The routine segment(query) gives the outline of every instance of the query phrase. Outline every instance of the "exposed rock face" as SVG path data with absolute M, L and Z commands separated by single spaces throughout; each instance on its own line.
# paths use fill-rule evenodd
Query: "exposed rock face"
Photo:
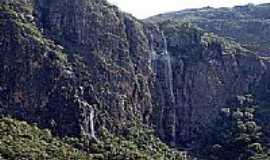
M 160 136 L 167 142 L 174 146 L 176 137 L 175 132 L 175 126 L 176 128 L 175 121 L 175 110 L 174 112 L 175 104 L 175 96 L 174 91 L 172 63 L 171 55 L 169 55 L 167 45 L 167 38 L 162 30 L 157 26 L 153 27 L 149 34 L 151 47 L 151 63 L 153 71 L 155 75 L 154 87 L 152 91 L 153 99 L 153 103 L 155 107 L 160 106 L 157 108 L 155 108 L 157 113 L 154 118 L 154 121 L 157 125 L 157 130 Z
M 242 45 L 251 50 L 262 56 L 270 56 L 270 40 L 268 35 L 270 34 L 270 25 L 269 16 L 270 4 L 254 5 L 250 4 L 245 6 L 237 6 L 233 8 L 215 8 L 207 7 L 199 9 L 191 9 L 163 14 L 158 15 L 150 18 L 145 21 L 160 22 L 168 20 L 183 22 L 190 22 L 205 30 L 233 40 L 238 42 Z
M 180 25 L 176 23 L 164 23 L 157 26 L 140 22 L 129 15 L 122 13 L 115 7 L 108 4 L 102 0 L 38 0 L 28 1 L 18 0 L 1 2 L 0 15 L 0 107 L 0 114 L 4 116 L 8 115 L 31 122 L 37 123 L 43 127 L 52 129 L 54 133 L 60 136 L 86 136 L 94 139 L 98 138 L 99 130 L 102 126 L 117 134 L 130 123 L 143 123 L 150 126 L 154 125 L 157 132 L 164 141 L 176 146 L 194 147 L 193 143 L 198 142 L 209 126 L 213 125 L 213 121 L 222 107 L 226 105 L 226 100 L 233 96 L 252 92 L 256 94 L 265 92 L 263 85 L 268 71 L 268 62 L 236 44 L 188 25 Z
M 51 1 L 47 0 L 35 1 L 11 1 L 1 2 L 1 57 L 1 73 L 1 113 L 5 115 L 11 115 L 18 118 L 38 123 L 43 127 L 51 128 L 54 132 L 61 136 L 68 136 L 89 135 L 94 138 L 92 118 L 94 112 L 96 116 L 94 124 L 96 129 L 104 126 L 115 133 L 130 122 L 137 121 L 149 123 L 151 108 L 151 97 L 149 89 L 151 76 L 149 61 L 148 41 L 142 31 L 144 26 L 133 18 L 120 12 L 114 7 L 109 5 L 104 1 L 88 1 L 84 0 L 74 1 Z M 25 15 L 33 15 L 35 18 L 27 19 Z
M 202 31 L 197 30 L 187 25 L 180 26 L 176 23 L 162 24 L 161 28 L 166 36 L 167 45 L 160 44 L 158 46 L 163 46 L 166 52 L 164 52 L 157 47 L 155 52 L 153 63 L 155 74 L 155 87 L 153 93 L 154 103 L 159 107 L 157 119 L 157 129 L 164 140 L 173 144 L 186 144 L 188 148 L 193 142 L 198 143 L 203 136 L 206 136 L 205 132 L 212 124 L 221 108 L 226 106 L 226 101 L 236 95 L 240 95 L 248 93 L 253 93 L 254 89 L 259 85 L 261 81 L 267 80 L 262 78 L 267 72 L 268 66 L 268 62 L 261 59 L 250 52 L 240 47 L 238 44 L 225 41 L 221 38 Z M 171 58 L 167 57 L 166 51 Z M 165 39 L 159 37 L 155 39 Z M 154 44 L 158 44 L 156 41 Z
M 64 1 L 51 1 L 41 0 L 35 5 L 38 11 L 39 25 L 44 31 L 47 36 L 64 46 L 67 50 L 68 54 L 75 55 L 82 57 L 89 73 L 90 77 L 86 78 L 93 84 L 93 94 L 97 94 L 96 96 L 108 117 L 113 117 L 113 122 L 105 123 L 112 125 L 108 128 L 114 128 L 117 123 L 119 128 L 130 120 L 140 119 L 147 123 L 151 107 L 151 102 L 148 82 L 150 78 L 151 71 L 148 62 L 149 52 L 147 40 L 143 32 L 143 25 L 133 18 L 120 12 L 117 8 L 106 3 L 106 1 L 90 1 L 80 0 L 76 2 L 72 0 Z M 63 8 L 62 6 L 68 6 Z

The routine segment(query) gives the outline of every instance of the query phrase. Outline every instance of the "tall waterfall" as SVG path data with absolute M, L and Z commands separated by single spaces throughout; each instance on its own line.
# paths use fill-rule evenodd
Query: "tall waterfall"
M 162 55 L 167 66 L 165 67 L 169 67 L 166 69 L 168 69 L 166 74 L 167 78 L 167 81 L 169 89 L 170 97 L 171 95 L 171 100 L 174 105 L 175 101 L 175 98 L 173 90 L 173 73 L 172 69 L 171 58 L 168 52 L 167 41 L 166 37 L 165 36 L 163 31 L 160 33 L 162 34 L 163 44 L 164 42 L 163 47 L 164 47 L 163 50 Z
M 153 44 L 154 38 L 153 34 L 151 34 L 150 37 L 151 41 L 150 42 L 150 49 L 151 51 L 149 60 L 149 64 L 152 65 L 152 61 L 153 63 L 158 57 L 157 53 L 156 52 Z
M 157 79 L 156 79 L 155 83 L 157 91 L 156 93 L 159 94 L 161 99 L 157 99 L 157 103 L 159 107 L 158 113 L 159 115 L 158 121 L 159 119 L 158 126 L 158 132 L 161 138 L 167 141 L 169 141 L 171 146 L 175 146 L 176 138 L 176 116 L 175 101 L 175 97 L 173 87 L 174 89 L 172 62 L 172 58 L 168 52 L 167 39 L 163 31 L 162 32 L 159 28 L 156 33 L 150 35 L 150 45 L 151 49 L 150 58 L 151 59 L 150 63 L 153 70 Z
M 166 109 L 169 109 L 169 117 L 171 117 L 171 120 L 169 125 L 171 126 L 170 133 L 172 140 L 171 138 L 170 143 L 173 147 L 175 145 L 176 139 L 176 116 L 175 101 L 175 97 L 173 89 L 173 73 L 172 68 L 171 57 L 168 52 L 167 41 L 167 39 L 162 30 L 161 35 L 162 33 L 163 47 L 162 58 L 164 61 L 165 66 L 166 64 L 165 74 L 164 72 L 166 79 L 166 84 L 169 90 L 169 95 L 170 99 L 168 99 L 170 106 L 164 106 L 167 107 L 171 107 Z

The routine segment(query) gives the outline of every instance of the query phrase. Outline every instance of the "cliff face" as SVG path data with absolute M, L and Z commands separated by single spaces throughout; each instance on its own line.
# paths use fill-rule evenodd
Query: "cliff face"
M 169 22 L 161 24 L 160 29 L 165 37 L 161 36 L 156 39 L 163 39 L 163 42 L 167 42 L 161 50 L 157 47 L 153 47 L 152 55 L 152 63 L 155 74 L 153 97 L 155 106 L 158 107 L 156 114 L 157 131 L 164 140 L 171 143 L 171 145 L 180 144 L 192 148 L 198 144 L 201 140 L 207 136 L 206 132 L 213 124 L 222 107 L 226 107 L 230 99 L 237 95 L 242 95 L 250 93 L 261 98 L 261 92 L 257 91 L 261 84 L 268 81 L 265 77 L 268 73 L 268 62 L 258 57 L 249 51 L 242 48 L 236 43 L 226 41 L 222 38 L 216 36 L 203 31 L 192 28 L 189 24 L 181 25 Z M 155 41 L 153 46 L 159 43 Z M 155 37 L 157 35 L 151 34 Z M 162 46 L 161 44 L 156 46 Z
M 95 98 L 99 105 L 105 113 L 104 117 L 112 117 L 112 121 L 104 122 L 108 125 L 112 125 L 108 128 L 115 128 L 120 127 L 131 120 L 138 119 L 148 123 L 149 115 L 151 111 L 151 96 L 148 88 L 150 79 L 151 71 L 148 64 L 149 51 L 147 40 L 143 32 L 143 25 L 133 18 L 120 12 L 116 7 L 111 6 L 104 1 L 89 1 L 81 0 L 75 2 L 71 1 L 40 1 L 35 5 L 38 12 L 37 16 L 39 19 L 38 25 L 44 30 L 45 35 L 62 45 L 67 50 L 67 54 L 71 55 L 75 55 L 82 58 L 86 67 L 89 77 L 85 78 L 93 87 L 91 94 L 96 94 Z M 83 88 L 88 87 L 82 85 Z
M 142 23 L 131 16 L 121 12 L 115 7 L 102 0 L 28 0 L 8 1 L 1 1 L 0 16 L 0 107 L 0 115 L 5 116 L 10 116 L 30 122 L 37 123 L 42 127 L 51 129 L 54 134 L 61 136 L 83 136 L 96 139 L 102 128 L 106 128 L 113 133 L 122 133 L 130 125 L 135 123 L 144 124 L 154 128 L 162 139 L 172 145 L 190 147 L 205 135 L 207 128 L 211 126 L 219 111 L 232 96 L 253 93 L 258 96 L 263 93 L 268 85 L 266 77 L 268 72 L 268 61 L 241 47 L 238 44 L 200 30 L 186 24 L 182 25 L 175 23 L 164 23 L 157 25 Z
M 136 120 L 142 122 L 149 123 L 149 115 L 151 111 L 151 98 L 149 90 L 150 75 L 148 44 L 147 40 L 142 32 L 143 26 L 131 17 L 121 13 L 114 7 L 110 6 L 104 1 L 22 1 L 8 1 L 1 3 L 1 58 L 1 105 L 1 113 L 10 115 L 33 122 L 37 122 L 43 127 L 51 128 L 56 133 L 61 136 L 69 136 L 88 135 L 93 126 L 97 129 L 103 126 L 112 131 L 116 131 L 120 128 Z M 93 116 L 95 116 L 95 122 L 91 121 Z
M 237 42 L 261 56 L 269 56 L 270 44 L 269 46 L 270 39 L 269 39 L 270 25 L 269 16 L 270 4 L 265 4 L 257 5 L 249 4 L 245 6 L 238 6 L 231 8 L 215 8 L 207 7 L 199 9 L 191 9 L 163 14 L 158 15 L 145 20 L 145 21 L 160 22 L 164 21 L 169 20 L 180 22 L 190 22 L 205 30 L 233 40 Z

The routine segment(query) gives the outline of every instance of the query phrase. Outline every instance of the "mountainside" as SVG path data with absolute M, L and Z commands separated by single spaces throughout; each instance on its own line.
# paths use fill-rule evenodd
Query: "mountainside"
M 229 42 L 219 37 L 210 34 L 206 32 L 197 30 L 193 28 L 189 28 L 188 24 L 183 26 L 176 24 L 166 23 L 161 26 L 166 36 L 167 50 L 158 55 L 156 51 L 151 52 L 155 58 L 152 60 L 154 72 L 156 73 L 156 78 L 153 96 L 154 101 L 158 109 L 157 117 L 158 121 L 158 125 L 157 129 L 162 137 L 167 141 L 178 144 L 186 144 L 188 148 L 193 147 L 192 143 L 200 141 L 201 136 L 207 136 L 205 133 L 213 123 L 221 108 L 226 107 L 228 102 L 236 95 L 243 95 L 249 93 L 259 97 L 262 92 L 258 92 L 261 83 L 268 81 L 266 77 L 269 69 L 269 62 L 258 57 L 249 51 L 242 48 L 236 43 Z M 170 55 L 168 58 L 165 53 Z
M 102 157 L 96 159 L 105 159 L 113 155 L 118 159 L 181 159 L 181 152 L 170 149 L 164 144 L 159 139 L 171 147 L 196 153 L 201 146 L 203 140 L 208 138 L 209 129 L 215 127 L 220 111 L 229 105 L 233 98 L 240 95 L 252 94 L 260 106 L 259 111 L 266 139 L 264 143 L 269 143 L 268 127 L 269 99 L 269 59 L 256 55 L 255 51 L 246 49 L 237 43 L 200 29 L 189 24 L 167 21 L 156 24 L 141 22 L 130 15 L 119 11 L 117 7 L 110 5 L 104 0 L 18 0 L 14 1 L 2 0 L 0 6 L 0 117 L 10 117 L 0 121 L 3 126 L 10 123 L 21 126 L 22 120 L 31 124 L 35 123 L 39 128 L 48 129 L 53 133 L 48 137 L 68 150 L 72 158 L 77 150 L 81 157 L 92 158 L 97 154 Z M 7 130 L 0 130 L 0 142 L 6 144 L 0 151 L 1 155 L 7 159 L 13 159 L 14 152 L 6 153 L 7 149 L 11 146 L 17 149 L 22 149 L 21 145 L 6 142 L 4 137 L 11 131 Z M 78 138 L 84 145 L 73 142 L 71 138 Z M 20 136 L 21 127 L 12 136 Z M 43 142 L 38 139 L 37 146 Z M 17 157 L 26 155 L 19 153 Z M 34 156 L 30 159 L 38 159 Z M 38 152 L 37 157 L 42 153 Z M 100 145 L 97 149 L 95 145 Z
M 9 5 L 2 5 L 1 18 L 3 22 L 1 26 L 1 44 L 5 45 L 1 49 L 1 71 L 2 93 L 3 112 L 33 122 L 38 122 L 43 127 L 48 127 L 61 136 L 77 136 L 81 134 L 94 137 L 94 132 L 91 128 L 94 114 L 99 121 L 94 121 L 93 126 L 103 126 L 113 131 L 125 125 L 133 120 L 145 121 L 147 124 L 151 105 L 148 83 L 150 76 L 150 68 L 147 68 L 147 41 L 139 31 L 141 26 L 123 15 L 103 1 L 82 1 L 36 1 L 32 2 L 26 1 L 17 1 Z M 129 25 L 129 29 L 138 30 L 138 43 L 144 44 L 138 47 L 130 43 L 132 37 L 126 32 L 125 25 Z M 93 8 L 85 11 L 83 7 Z M 136 65 L 142 65 L 139 69 Z M 58 7 L 72 5 L 69 7 Z M 79 16 L 87 18 L 76 18 Z M 88 25 L 84 27 L 81 23 Z
M 130 17 L 120 13 L 115 7 L 108 5 L 105 1 L 28 1 L 20 0 L 18 1 L 7 1 L 1 2 L 0 13 L 1 46 L 0 50 L 1 56 L 0 111 L 2 117 L 9 117 L 37 124 L 41 128 L 46 128 L 51 130 L 54 136 L 62 138 L 67 137 L 80 138 L 74 142 L 71 138 L 73 147 L 62 141 L 47 136 L 35 127 L 33 133 L 30 126 L 21 127 L 21 122 L 9 120 L 2 120 L 1 123 L 5 129 L 1 130 L 0 137 L 1 146 L 0 155 L 5 159 L 23 158 L 32 159 L 48 158 L 63 159 L 69 158 L 82 159 L 168 159 L 181 159 L 180 153 L 172 150 L 155 138 L 153 133 L 148 131 L 148 127 L 144 127 L 143 123 L 148 124 L 151 105 L 148 79 L 151 75 L 150 68 L 147 68 L 148 59 L 143 47 L 148 46 L 143 37 L 136 42 L 144 44 L 137 48 L 136 44 L 129 45 L 129 40 L 132 41 L 132 35 L 128 35 L 128 31 L 125 27 L 124 20 L 131 30 L 138 31 L 139 38 L 142 26 Z M 71 29 L 69 24 L 64 24 L 63 19 L 56 21 L 58 17 L 71 18 L 67 22 L 78 20 Z M 59 27 L 58 33 L 70 37 L 62 38 L 53 32 Z M 113 30 L 108 26 L 112 23 L 120 24 Z M 46 147 L 50 148 L 61 147 L 61 150 L 49 151 Z M 77 25 L 87 20 L 89 27 Z M 82 9 L 83 6 L 90 8 L 85 11 L 81 10 L 75 14 L 75 10 Z M 94 16 L 88 18 L 78 19 L 83 13 L 88 16 Z M 132 56 L 136 50 L 141 50 L 141 55 L 137 54 Z M 142 67 L 137 68 L 135 63 L 143 63 Z M 46 16 L 50 16 L 51 24 L 46 20 Z M 44 135 L 45 139 L 39 139 L 39 134 Z M 59 7 L 58 5 L 71 6 L 66 8 Z M 18 127 L 10 128 L 9 123 Z M 86 34 L 85 40 L 79 38 Z M 73 17 L 65 14 L 72 12 Z M 101 20 L 109 25 L 100 24 Z M 92 43 L 99 43 L 92 48 Z M 17 139 L 13 144 L 12 139 Z M 104 13 L 109 14 L 105 18 Z M 106 18 L 112 18 L 111 22 Z M 43 148 L 39 147 L 46 143 Z M 73 6 L 79 2 L 77 7 Z M 34 137 L 32 139 L 24 136 Z M 48 8 L 52 9 L 51 13 Z M 8 139 L 4 138 L 8 135 Z
M 199 9 L 191 9 L 163 14 L 151 17 L 144 21 L 159 22 L 170 20 L 180 22 L 190 22 L 203 29 L 207 31 L 212 32 L 219 35 L 238 42 L 242 45 L 251 50 L 262 56 L 269 56 L 270 45 L 270 39 L 268 35 L 270 34 L 270 18 L 269 16 L 270 4 L 265 4 L 257 5 L 249 4 L 245 6 L 238 6 L 231 8 L 215 8 L 207 7 Z

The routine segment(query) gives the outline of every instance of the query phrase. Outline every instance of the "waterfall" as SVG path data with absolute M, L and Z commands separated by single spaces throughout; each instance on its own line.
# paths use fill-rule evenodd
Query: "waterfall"
M 150 49 L 151 51 L 149 60 L 149 64 L 152 65 L 153 65 L 153 63 L 158 57 L 157 53 L 156 52 L 153 44 L 154 38 L 153 34 L 151 32 L 150 37 L 150 41 L 151 39 L 150 44 Z
M 150 36 L 150 41 L 149 43 L 151 52 L 150 55 L 150 63 L 153 70 L 156 76 L 157 80 L 155 83 L 157 86 L 159 94 L 162 94 L 158 101 L 159 107 L 159 113 L 158 131 L 161 138 L 166 139 L 169 137 L 171 146 L 175 146 L 176 138 L 176 120 L 175 97 L 173 89 L 174 88 L 173 83 L 172 59 L 168 51 L 167 40 L 166 36 L 165 36 L 164 32 L 158 29 L 159 36 L 155 39 L 153 32 Z M 155 42 L 159 44 L 155 47 Z M 157 42 L 154 40 L 159 40 Z M 166 128 L 170 128 L 169 130 Z
M 79 105 L 81 105 L 83 110 L 82 111 L 83 122 L 82 125 L 82 134 L 88 138 L 92 139 L 93 140 L 97 141 L 96 134 L 95 136 L 94 121 L 94 110 L 93 105 L 90 105 L 85 101 L 81 99 L 78 99 Z
M 166 86 L 167 86 L 169 91 L 169 95 L 170 99 L 168 100 L 171 105 L 169 106 L 164 106 L 166 107 L 170 107 L 169 110 L 170 110 L 169 115 L 171 115 L 170 118 L 172 116 L 172 124 L 170 124 L 171 128 L 171 133 L 170 133 L 172 138 L 171 142 L 170 142 L 172 146 L 175 146 L 176 138 L 176 117 L 175 102 L 175 98 L 173 88 L 173 73 L 172 68 L 171 57 L 168 52 L 167 39 L 165 36 L 163 31 L 161 32 L 163 43 L 163 49 L 162 56 L 164 60 L 165 66 L 166 64 L 165 74 L 167 78 L 166 79 Z
M 175 102 L 175 98 L 173 90 L 173 73 L 172 69 L 171 58 L 169 54 L 168 55 L 167 39 L 165 36 L 163 31 L 161 32 L 163 41 L 163 48 L 164 46 L 163 50 L 162 55 L 164 58 L 166 64 L 168 68 L 167 73 L 165 73 L 168 78 L 168 82 L 166 83 L 168 83 L 169 91 L 172 103 L 174 104 Z
M 93 107 L 90 107 L 90 134 L 93 139 L 97 139 L 95 135 L 94 122 L 94 111 Z

